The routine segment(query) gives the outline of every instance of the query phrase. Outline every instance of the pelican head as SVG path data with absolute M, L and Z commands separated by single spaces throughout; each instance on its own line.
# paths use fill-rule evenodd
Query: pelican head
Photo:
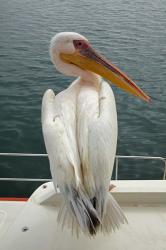
M 51 59 L 57 70 L 66 75 L 73 76 L 79 76 L 85 78 L 88 73 L 92 72 L 110 81 L 117 86 L 127 92 L 131 94 L 140 98 L 145 101 L 149 101 L 150 97 L 145 94 L 129 77 L 109 61 L 101 55 L 94 50 L 88 40 L 83 36 L 77 33 L 71 32 L 63 32 L 59 33 L 52 38 L 50 46 L 50 51 Z

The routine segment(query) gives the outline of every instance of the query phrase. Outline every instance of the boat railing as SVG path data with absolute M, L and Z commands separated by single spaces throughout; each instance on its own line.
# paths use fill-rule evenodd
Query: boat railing
M 115 180 L 118 180 L 119 161 L 121 159 L 125 159 L 146 160 L 155 160 L 159 161 L 163 163 L 163 175 L 162 179 L 165 180 L 166 178 L 166 158 L 161 157 L 149 156 L 136 156 L 134 155 L 130 156 L 120 155 L 116 155 L 115 162 Z M 41 154 L 35 153 L 37 154 L 31 153 L 0 153 L 0 157 L 37 157 L 48 157 L 48 155 L 46 154 Z M 1 179 L 0 177 L 0 181 L 23 181 L 40 182 L 44 182 L 51 181 L 51 179 L 49 179 L 43 178 L 45 179 L 37 178 L 8 178 L 2 177 Z

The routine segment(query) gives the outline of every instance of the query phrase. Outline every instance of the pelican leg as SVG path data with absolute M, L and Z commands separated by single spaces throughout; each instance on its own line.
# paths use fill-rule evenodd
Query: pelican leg
M 111 192 L 116 186 L 112 184 L 110 184 L 109 187 L 109 192 Z

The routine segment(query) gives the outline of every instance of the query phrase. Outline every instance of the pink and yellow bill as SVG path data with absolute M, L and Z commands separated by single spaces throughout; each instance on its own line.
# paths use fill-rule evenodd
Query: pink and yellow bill
M 61 53 L 60 56 L 63 61 L 67 63 L 71 63 L 85 70 L 94 72 L 95 73 L 110 81 L 117 86 L 127 92 L 142 99 L 143 100 L 148 102 L 151 98 L 143 92 L 127 75 L 97 52 L 91 47 L 89 43 L 82 40 L 75 40 L 73 42 L 75 46 L 76 50 L 75 52 L 71 54 L 67 54 Z

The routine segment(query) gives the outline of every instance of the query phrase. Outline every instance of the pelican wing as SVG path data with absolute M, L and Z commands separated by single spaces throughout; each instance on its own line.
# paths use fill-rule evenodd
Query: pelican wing
M 98 191 L 103 186 L 104 191 L 108 191 L 108 188 L 113 168 L 115 155 L 116 151 L 117 141 L 117 119 L 116 106 L 113 92 L 108 83 L 103 81 L 101 84 L 101 88 L 99 94 L 99 114 L 97 118 L 93 119 L 89 126 L 89 139 L 88 143 L 89 157 L 89 165 L 92 170 L 95 182 L 95 186 Z
M 99 91 L 93 87 L 82 87 L 78 97 L 78 105 L 77 110 L 78 122 L 77 127 L 78 145 L 79 149 L 83 175 L 84 183 L 87 191 L 92 198 L 95 194 L 97 189 L 103 187 L 103 192 L 107 190 L 109 185 L 110 180 L 113 166 L 116 149 L 117 141 L 117 118 L 115 101 L 113 93 L 111 88 L 106 82 L 102 81 Z
M 45 143 L 50 163 L 51 174 L 52 174 L 54 185 L 55 183 L 60 187 L 62 192 L 65 187 L 65 185 L 74 181 L 78 182 L 80 181 L 79 164 L 80 166 L 76 142 L 75 133 L 75 110 L 74 99 L 69 90 L 65 90 L 55 97 L 53 90 L 47 90 L 44 95 L 42 105 L 42 126 Z

